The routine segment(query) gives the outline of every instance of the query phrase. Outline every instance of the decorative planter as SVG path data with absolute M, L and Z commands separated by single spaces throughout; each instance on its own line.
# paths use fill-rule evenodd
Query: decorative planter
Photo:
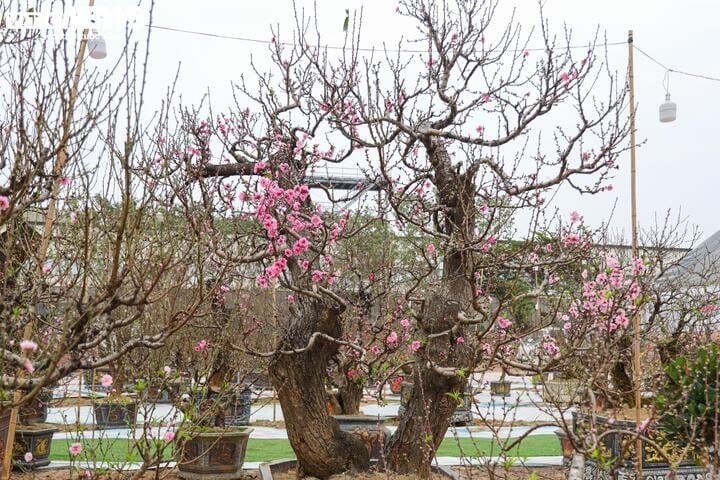
M 272 388 L 272 383 L 267 369 L 253 369 L 246 373 L 239 373 L 235 383 L 241 383 L 241 382 L 254 390 L 259 391 L 268 390 Z
M 107 401 L 100 403 L 93 403 L 94 416 L 95 420 L 95 424 L 98 429 L 108 429 L 131 428 L 135 427 L 137 416 L 137 404 L 134 402 L 119 402 Z
M 496 396 L 506 397 L 510 395 L 511 391 L 511 382 L 502 380 L 503 381 L 492 381 L 490 385 L 491 395 Z
M 454 425 L 463 425 L 472 422 L 473 418 L 472 407 L 473 397 L 471 393 L 466 390 L 462 397 L 462 401 L 455 410 L 451 418 L 450 423 Z M 410 382 L 402 382 L 400 386 L 400 406 L 398 410 L 398 415 L 402 415 L 406 408 L 412 395 L 414 384 Z
M 382 417 L 359 415 L 335 415 L 333 416 L 338 422 L 341 430 L 352 434 L 361 440 L 366 446 L 370 455 L 371 460 L 381 461 L 383 451 L 386 439 L 390 437 L 391 433 L 384 423 L 386 418 Z
M 195 393 L 195 399 L 196 405 L 200 405 L 205 401 L 209 401 L 218 402 L 224 412 L 225 418 L 225 424 L 228 426 L 245 426 L 249 425 L 250 421 L 252 402 L 252 390 L 247 387 L 241 389 L 237 389 L 232 391 L 219 393 L 203 391 Z
M 390 383 L 390 391 L 394 394 L 400 394 L 401 390 L 401 384 L 403 380 L 403 377 L 395 377 Z
M 8 408 L 4 408 L 0 413 L 0 452 L 4 452 L 5 450 L 7 439 L 10 420 L 10 416 L 11 410 Z
M 574 453 L 574 449 L 571 441 L 569 437 L 565 431 L 561 429 L 554 430 L 554 432 L 558 439 L 560 443 L 564 466 L 570 466 L 572 458 Z
M 286 474 L 291 472 L 295 472 L 297 468 L 297 463 L 295 459 L 281 459 L 269 462 L 261 463 L 259 467 L 260 476 L 260 480 L 272 480 L 274 475 Z M 431 470 L 434 474 L 453 480 L 461 480 L 461 477 L 451 469 L 447 467 L 436 465 L 432 465 Z
M 110 371 L 109 367 L 103 366 L 95 369 L 89 370 L 85 370 L 83 373 L 83 387 L 93 391 L 104 392 L 106 393 L 110 391 L 112 387 L 103 387 L 101 384 L 101 380 L 102 376 L 109 373 Z
M 634 478 L 637 460 L 635 440 L 636 421 L 620 420 L 611 421 L 608 417 L 594 416 L 594 427 L 599 435 L 608 430 L 624 430 L 626 434 L 618 432 L 608 434 L 603 437 L 603 445 L 607 456 L 617 460 L 615 472 L 602 469 L 594 459 L 586 459 L 585 465 L 584 480 L 606 480 Z M 669 477 L 671 473 L 670 467 L 652 446 L 643 440 L 641 454 L 642 480 L 663 480 Z M 697 465 L 694 459 L 688 459 L 681 462 L 674 475 L 674 480 L 701 480 L 708 474 L 707 469 Z M 573 413 L 573 431 L 582 435 L 592 427 L 590 415 Z M 655 442 L 662 446 L 665 442 L 661 435 L 653 434 L 652 429 L 649 436 Z
M 25 469 L 33 469 L 46 466 L 51 463 L 49 458 L 50 454 L 53 434 L 59 430 L 51 425 L 38 424 L 33 426 L 17 425 L 16 428 L 13 450 L 13 465 Z M 24 457 L 27 452 L 31 452 L 33 456 L 31 461 L 27 462 Z
M 19 407 L 19 422 L 23 424 L 27 424 L 44 423 L 47 419 L 49 402 L 51 401 L 53 397 L 52 390 L 47 389 L 43 389 L 28 403 Z
M 543 399 L 545 402 L 559 404 L 574 404 L 580 402 L 584 396 L 583 388 L 579 382 L 575 380 L 543 380 Z
M 205 432 L 194 434 L 192 438 L 181 443 L 179 448 L 180 458 L 177 464 L 178 474 L 181 478 L 188 480 L 233 480 L 242 478 L 244 474 L 242 469 L 249 437 L 253 429 L 247 429 L 223 431 L 219 432 Z

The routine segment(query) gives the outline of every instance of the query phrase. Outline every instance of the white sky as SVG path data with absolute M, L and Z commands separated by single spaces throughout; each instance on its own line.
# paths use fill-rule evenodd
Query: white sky
M 720 112 L 720 83 L 672 74 L 670 88 L 672 98 L 678 105 L 678 121 L 662 125 L 658 119 L 658 107 L 664 100 L 663 69 L 636 52 L 636 88 L 638 140 L 646 142 L 638 149 L 639 215 L 641 228 L 652 226 L 656 215 L 663 217 L 666 211 L 680 212 L 703 231 L 705 237 L 720 229 L 720 219 L 715 203 L 718 186 L 718 116 Z M 716 0 L 545 0 L 545 14 L 553 29 L 560 34 L 564 22 L 573 29 L 575 44 L 582 44 L 592 36 L 597 28 L 606 31 L 609 42 L 626 41 L 629 28 L 634 29 L 636 45 L 671 68 L 720 77 L 718 26 L 720 19 L 720 2 Z M 267 45 L 153 30 L 147 103 L 159 102 L 178 65 L 180 69 L 179 91 L 186 103 L 196 102 L 209 89 L 215 107 L 223 107 L 229 100 L 231 82 L 238 80 L 240 73 L 247 72 L 251 54 L 261 66 L 267 54 Z M 261 39 L 271 38 L 270 25 L 278 25 L 289 34 L 294 24 L 291 0 L 238 1 L 234 0 L 157 0 L 154 24 L 185 29 Z M 393 43 L 402 35 L 413 37 L 413 25 L 395 15 L 395 2 L 384 0 L 317 0 L 323 44 L 340 45 L 343 37 L 342 24 L 346 9 L 364 8 L 363 46 L 381 46 L 383 42 Z M 554 203 L 564 214 L 577 209 L 592 226 L 607 219 L 616 199 L 618 205 L 611 223 L 613 230 L 628 235 L 630 222 L 629 153 L 623 160 L 613 184 L 615 190 L 591 198 L 564 191 Z M 516 18 L 528 29 L 538 22 L 537 2 L 533 0 L 502 0 L 502 11 L 497 20 L 504 23 L 506 9 L 512 4 L 518 7 Z M 622 73 L 627 67 L 627 46 L 609 46 L 610 65 Z M 112 32 L 107 33 L 110 60 L 113 47 L 121 40 Z M 312 10 L 313 1 L 297 0 L 298 7 Z M 96 0 L 100 5 L 109 0 Z

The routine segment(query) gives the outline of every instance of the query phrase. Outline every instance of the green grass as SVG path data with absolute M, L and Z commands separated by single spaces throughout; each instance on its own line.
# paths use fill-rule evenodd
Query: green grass
M 117 463 L 130 461 L 135 462 L 142 461 L 137 449 L 132 449 L 133 444 L 127 439 L 112 439 L 104 438 L 83 442 L 83 450 L 79 457 L 80 460 L 92 459 Z M 481 455 L 494 456 L 500 452 L 499 444 L 489 439 L 480 439 L 462 438 L 458 440 L 447 437 L 441 445 L 437 453 L 438 456 L 459 457 L 461 449 L 465 456 L 476 456 Z M 282 458 L 295 458 L 294 453 L 288 441 L 284 439 L 250 439 L 245 460 L 249 462 L 267 461 Z M 508 456 L 526 457 L 535 456 L 556 456 L 561 454 L 560 445 L 555 435 L 538 435 L 526 437 L 519 447 L 508 452 Z M 50 456 L 51 460 L 70 460 L 68 449 L 73 440 L 53 440 Z M 172 453 L 169 447 L 165 451 L 167 458 Z

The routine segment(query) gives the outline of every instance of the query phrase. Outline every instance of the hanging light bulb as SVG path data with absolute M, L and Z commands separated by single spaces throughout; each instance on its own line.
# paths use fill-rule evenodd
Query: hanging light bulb
M 106 44 L 103 36 L 98 33 L 94 28 L 92 31 L 92 36 L 88 39 L 87 43 L 87 47 L 89 50 L 89 54 L 91 58 L 96 59 L 102 59 L 106 57 L 107 53 Z
M 671 101 L 670 93 L 666 93 L 666 98 L 664 103 L 660 105 L 659 110 L 659 118 L 661 122 L 665 123 L 672 122 L 676 120 L 677 107 L 675 103 Z
M 664 103 L 660 105 L 659 110 L 659 116 L 660 122 L 664 123 L 673 122 L 676 118 L 676 114 L 677 108 L 675 103 L 671 101 L 669 90 L 670 76 L 670 71 L 666 70 L 663 82 L 666 92 L 666 99 Z

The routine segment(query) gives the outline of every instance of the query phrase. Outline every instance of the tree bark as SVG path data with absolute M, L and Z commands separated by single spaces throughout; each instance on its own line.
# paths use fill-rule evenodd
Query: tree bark
M 350 379 L 346 379 L 338 388 L 338 401 L 343 415 L 360 415 L 360 405 L 363 393 L 363 384 Z
M 398 428 L 391 437 L 386 447 L 386 456 L 390 469 L 400 474 L 413 474 L 423 478 L 429 478 L 432 460 L 448 429 L 453 414 L 465 389 L 467 381 L 465 377 L 453 374 L 440 373 L 431 366 L 430 361 L 438 362 L 445 356 L 444 364 L 459 366 L 467 363 L 465 356 L 471 352 L 456 342 L 457 336 L 451 335 L 431 338 L 417 353 L 418 359 L 414 376 L 414 388 L 406 409 L 401 417 Z M 439 295 L 430 300 L 430 315 L 433 321 L 425 326 L 426 333 L 431 333 L 447 329 L 456 315 L 458 306 L 455 302 L 446 300 L 447 296 Z
M 443 217 L 436 220 L 436 227 L 452 239 L 444 256 L 441 284 L 425 304 L 418 323 L 428 341 L 416 353 L 415 386 L 398 428 L 386 445 L 386 456 L 391 469 L 402 474 L 413 474 L 429 479 L 432 458 L 443 439 L 454 411 L 468 381 L 454 369 L 464 368 L 469 372 L 475 359 L 471 349 L 456 341 L 463 334 L 463 328 L 458 322 L 459 312 L 472 310 L 472 286 L 467 279 L 472 277 L 473 265 L 472 250 L 463 246 L 474 240 L 476 207 L 475 202 L 475 178 L 480 164 L 471 163 L 463 173 L 453 167 L 452 160 L 445 146 L 435 138 L 424 138 L 423 142 L 433 169 L 439 203 L 442 207 Z M 444 366 L 449 370 L 439 372 Z
M 369 468 L 369 454 L 364 444 L 351 434 L 341 431 L 337 423 L 328 412 L 325 389 L 328 362 L 337 350 L 337 345 L 325 339 L 318 339 L 312 348 L 301 353 L 289 354 L 278 353 L 272 359 L 269 370 L 282 409 L 289 440 L 297 457 L 299 474 L 323 479 L 346 470 L 364 470 Z M 316 331 L 339 337 L 340 331 L 340 310 L 315 301 L 310 303 L 299 313 L 302 317 L 293 319 L 280 342 L 280 350 L 305 348 L 312 333 Z

